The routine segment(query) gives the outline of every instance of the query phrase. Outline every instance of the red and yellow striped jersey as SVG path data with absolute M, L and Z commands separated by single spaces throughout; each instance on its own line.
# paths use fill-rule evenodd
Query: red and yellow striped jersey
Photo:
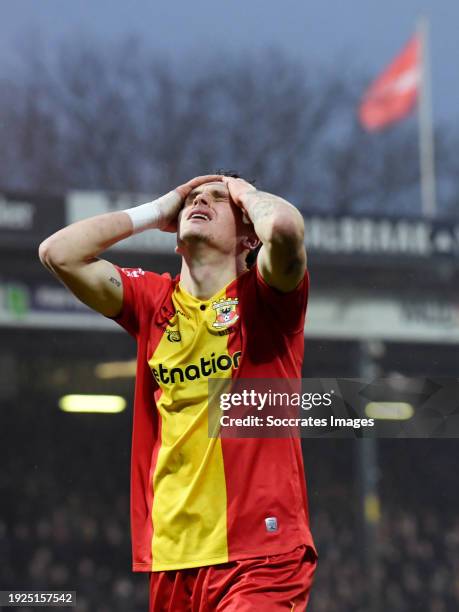
M 134 571 L 159 571 L 211 565 L 239 559 L 285 553 L 302 544 L 314 547 L 310 531 L 305 482 L 300 440 L 296 438 L 269 439 L 208 437 L 208 378 L 300 378 L 304 344 L 303 331 L 308 291 L 308 274 L 295 291 L 282 293 L 268 286 L 254 267 L 237 278 L 208 300 L 197 299 L 185 291 L 177 278 L 132 268 L 119 268 L 124 290 L 123 308 L 115 320 L 137 339 L 137 370 L 134 406 L 131 470 L 131 523 Z

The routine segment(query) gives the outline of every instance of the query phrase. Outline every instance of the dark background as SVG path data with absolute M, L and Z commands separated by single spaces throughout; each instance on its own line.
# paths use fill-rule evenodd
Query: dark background
M 147 609 L 147 576 L 130 573 L 129 509 L 129 464 L 133 378 L 99 380 L 93 372 L 97 363 L 135 358 L 134 341 L 108 321 L 48 290 L 61 287 L 38 263 L 39 241 L 70 221 L 67 198 L 72 190 L 122 194 L 126 203 L 147 201 L 193 176 L 226 167 L 256 180 L 259 187 L 292 200 L 309 220 L 312 212 L 339 220 L 345 216 L 417 220 L 420 216 L 418 134 L 415 114 L 379 135 L 366 134 L 356 122 L 356 109 L 364 89 L 411 36 L 421 10 L 431 19 L 434 115 L 439 221 L 452 238 L 453 249 L 412 258 L 396 250 L 394 254 L 315 250 L 310 242 L 311 313 L 316 296 L 327 294 L 332 303 L 342 304 L 359 293 L 422 307 L 417 316 L 426 330 L 442 330 L 439 338 L 426 343 L 411 335 L 409 341 L 393 337 L 382 319 L 373 323 L 381 346 L 372 364 L 378 376 L 456 377 L 458 358 L 459 182 L 457 112 L 457 3 L 432 1 L 328 3 L 246 3 L 236 0 L 226 7 L 205 1 L 180 7 L 152 3 L 24 2 L 4 6 L 0 23 L 0 315 L 0 589 L 76 590 L 80 612 L 141 612 Z M 362 440 L 303 440 L 313 532 L 321 555 L 310 607 L 312 612 L 455 612 L 459 607 L 459 501 L 457 490 L 457 441 L 446 439 L 378 440 L 374 482 L 380 498 L 380 513 L 372 525 L 372 545 L 368 539 L 368 516 L 362 509 Z M 306 327 L 304 377 L 361 377 L 363 345 L 376 339 L 351 329 L 344 339 L 315 333 L 313 325 Z M 128 409 L 119 415 L 63 414 L 57 400 L 67 392 L 117 392 L 128 400 Z M 116 263 L 159 271 L 178 271 L 178 261 L 153 237 L 151 251 L 112 251 L 106 256 Z M 376 580 L 368 564 L 370 548 L 377 551 Z M 17 223 L 19 211 L 32 214 L 30 228 Z

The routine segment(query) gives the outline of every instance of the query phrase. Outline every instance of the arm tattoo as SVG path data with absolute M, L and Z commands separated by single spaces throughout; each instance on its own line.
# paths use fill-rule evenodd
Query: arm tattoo
M 121 282 L 115 278 L 114 277 L 110 277 L 109 280 L 111 283 L 118 287 L 122 286 L 121 285 Z
M 279 198 L 268 193 L 256 191 L 258 192 L 250 192 L 249 197 L 250 198 L 249 213 L 251 219 L 253 223 L 265 217 L 272 215 L 275 209 L 275 204 L 279 199 Z

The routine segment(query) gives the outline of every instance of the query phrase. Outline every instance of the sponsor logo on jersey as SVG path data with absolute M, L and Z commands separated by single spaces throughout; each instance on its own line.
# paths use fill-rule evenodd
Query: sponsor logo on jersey
M 219 329 L 224 329 L 233 325 L 239 318 L 236 308 L 238 305 L 238 297 L 233 298 L 224 298 L 212 303 L 212 307 L 215 311 L 216 319 L 212 324 L 213 327 Z
M 154 377 L 158 383 L 167 384 L 172 384 L 178 382 L 192 381 L 206 377 L 226 371 L 232 368 L 238 369 L 241 355 L 240 350 L 231 356 L 227 354 L 216 355 L 213 351 L 209 358 L 202 357 L 198 363 L 192 363 L 182 367 L 167 368 L 161 363 L 156 367 L 152 369 Z
M 145 271 L 139 267 L 139 268 L 136 269 L 122 268 L 122 270 L 126 275 L 127 276 L 133 278 L 138 278 L 141 276 L 145 275 Z

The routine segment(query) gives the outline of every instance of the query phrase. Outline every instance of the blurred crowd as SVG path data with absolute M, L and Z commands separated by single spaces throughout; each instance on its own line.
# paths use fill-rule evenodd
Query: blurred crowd
M 454 612 L 459 610 L 459 517 L 446 523 L 430 511 L 392 511 L 387 507 L 382 516 L 378 532 L 379 565 L 377 573 L 378 594 L 377 598 L 380 603 L 380 612 Z M 369 578 L 364 561 L 360 560 L 356 539 L 356 525 L 351 522 L 345 525 L 336 526 L 336 516 L 332 513 L 319 511 L 315 517 L 313 526 L 320 559 L 311 601 L 311 612 L 369 612 L 368 600 Z M 340 506 L 335 511 L 340 513 Z
M 69 590 L 77 592 L 77 612 L 145 612 L 148 599 L 148 587 L 147 574 L 131 574 L 131 554 L 129 532 L 129 503 L 127 495 L 102 496 L 98 498 L 96 494 L 84 498 L 76 494 L 52 508 L 46 501 L 48 485 L 46 476 L 25 481 L 25 496 L 22 500 L 19 511 L 9 524 L 0 520 L 0 572 L 2 589 L 53 590 L 60 591 Z M 50 507 L 48 513 L 43 512 L 43 505 Z
M 128 495 L 117 492 L 93 491 L 84 496 L 71 492 L 66 499 L 56 500 L 52 493 L 53 483 L 48 474 L 36 474 L 23 478 L 21 501 L 0 519 L 0 573 L 2 589 L 55 590 L 77 590 L 77 611 L 82 612 L 145 612 L 148 608 L 148 575 L 131 573 L 128 507 Z M 459 516 L 447 521 L 427 509 L 392 511 L 388 506 L 383 513 L 378 535 L 380 555 L 379 575 L 381 612 L 457 612 L 459 608 Z M 360 559 L 357 541 L 359 527 L 352 500 L 343 489 L 332 494 L 332 504 L 325 491 L 312 506 L 313 530 L 320 557 L 310 608 L 311 612 L 368 612 L 366 589 L 369 583 L 365 570 L 365 562 Z

